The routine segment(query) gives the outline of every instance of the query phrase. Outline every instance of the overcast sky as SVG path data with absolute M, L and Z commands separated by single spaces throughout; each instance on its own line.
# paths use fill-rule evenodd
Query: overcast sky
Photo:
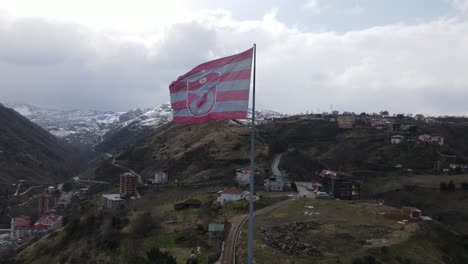
M 78 108 L 121 111 L 138 107 L 153 107 L 169 101 L 168 84 L 201 62 L 246 50 L 257 42 L 257 107 L 291 113 L 329 110 L 331 105 L 338 110 L 375 112 L 384 109 L 391 112 L 468 115 L 468 0 L 275 0 L 255 1 L 245 0 L 229 1 L 207 0 L 203 1 L 107 0 L 28 0 L 0 0 L 0 101 L 21 101 L 44 107 L 66 109 Z

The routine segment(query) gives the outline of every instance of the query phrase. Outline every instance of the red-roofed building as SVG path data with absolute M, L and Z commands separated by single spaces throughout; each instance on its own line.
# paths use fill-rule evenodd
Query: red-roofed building
M 41 224 L 35 224 L 31 229 L 31 234 L 35 236 L 41 236 L 49 232 L 49 227 L 45 225 Z
M 219 197 L 218 195 L 217 201 L 222 205 L 227 202 L 232 201 L 244 200 L 248 196 L 249 192 L 245 191 L 240 190 L 242 189 L 234 188 L 227 188 L 222 191 L 219 192 Z
M 27 233 L 30 229 L 30 218 L 31 217 L 22 215 L 23 216 L 18 216 L 11 219 L 11 240 L 18 240 L 23 238 Z
M 59 215 L 53 214 L 45 214 L 47 215 L 43 215 L 40 219 L 36 221 L 35 226 L 38 225 L 43 225 L 48 227 L 49 231 L 54 231 L 61 227 L 63 222 L 63 217 Z

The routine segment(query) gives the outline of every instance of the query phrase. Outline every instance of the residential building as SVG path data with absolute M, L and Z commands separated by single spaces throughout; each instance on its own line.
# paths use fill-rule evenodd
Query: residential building
M 38 219 L 34 225 L 34 226 L 38 225 L 42 225 L 47 227 L 48 231 L 51 232 L 56 230 L 62 227 L 63 221 L 63 217 L 59 215 L 50 213 L 52 214 L 46 214 L 42 216 Z
M 399 144 L 403 142 L 404 140 L 404 136 L 400 135 L 395 135 L 390 137 L 392 138 L 390 140 L 392 145 L 393 144 Z
M 327 170 L 322 171 L 322 172 L 315 175 L 316 180 L 321 184 L 321 191 L 326 192 L 330 195 L 338 199 L 353 200 L 360 199 L 360 193 L 361 181 L 354 176 L 348 175 L 338 172 Z
M 242 169 L 236 169 L 236 173 L 235 177 L 238 184 L 241 187 L 248 185 L 250 182 L 250 170 L 245 168 L 240 168 Z
M 168 182 L 168 173 L 163 171 L 162 171 L 155 173 L 154 183 L 157 184 L 167 184 Z
M 125 200 L 121 198 L 121 195 L 119 194 L 102 194 L 101 207 L 102 208 L 107 209 L 111 209 L 116 208 L 124 204 Z
M 240 190 L 242 189 L 234 188 L 227 188 L 222 191 L 218 192 L 219 194 L 217 201 L 218 202 L 222 205 L 228 202 L 233 201 L 243 200 L 247 198 L 249 193 L 250 192 L 244 191 Z
M 123 197 L 130 197 L 135 196 L 136 192 L 137 180 L 137 176 L 131 173 L 124 173 L 120 175 L 120 196 Z
M 48 233 L 49 231 L 49 230 L 48 226 L 41 224 L 35 224 L 31 229 L 31 234 L 34 236 L 39 237 L 44 235 Z
M 418 137 L 418 141 L 422 143 L 431 143 L 440 145 L 444 145 L 444 138 L 440 136 L 432 136 L 428 134 L 423 134 Z
M 444 145 L 444 138 L 440 136 L 432 136 L 431 141 L 432 143 L 440 145 Z
M 47 193 L 43 193 L 39 195 L 38 199 L 38 203 L 39 213 L 42 214 L 50 210 L 51 208 L 51 195 Z
M 394 132 L 399 132 L 401 129 L 401 124 L 397 123 L 393 123 L 391 127 L 391 131 Z
M 271 177 L 265 180 L 264 181 L 264 185 L 265 191 L 276 191 L 283 192 L 288 186 L 289 182 L 287 181 L 283 178 L 279 176 L 271 176 Z
M 29 232 L 30 228 L 30 218 L 29 216 L 21 215 L 22 216 L 13 217 L 11 220 L 11 232 L 10 237 L 12 241 L 15 241 L 20 240 Z
M 337 119 L 338 127 L 341 128 L 345 129 L 349 129 L 354 127 L 355 117 L 352 115 L 340 115 L 336 117 L 338 118 Z

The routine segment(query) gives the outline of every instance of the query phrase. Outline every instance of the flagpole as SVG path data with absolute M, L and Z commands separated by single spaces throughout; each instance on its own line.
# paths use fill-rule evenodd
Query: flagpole
M 251 145 L 250 168 L 250 183 L 249 206 L 249 214 L 248 237 L 248 264 L 253 264 L 253 249 L 254 227 L 254 182 L 255 184 L 254 177 L 254 168 L 255 146 L 255 94 L 256 72 L 256 44 L 253 44 L 253 85 L 252 108 L 252 112 L 251 135 Z

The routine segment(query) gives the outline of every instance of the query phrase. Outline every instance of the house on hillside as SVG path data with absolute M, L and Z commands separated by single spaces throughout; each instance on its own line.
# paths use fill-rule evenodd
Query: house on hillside
M 264 185 L 265 191 L 275 191 L 284 192 L 287 187 L 289 183 L 290 182 L 285 181 L 282 177 L 276 176 L 271 176 L 271 177 L 265 180 L 264 181 Z
M 395 136 L 391 136 L 390 142 L 392 143 L 390 144 L 399 144 L 403 142 L 404 140 L 404 136 L 400 135 L 393 135 Z
M 160 171 L 156 173 L 155 174 L 154 183 L 157 184 L 167 184 L 168 182 L 168 173 L 164 171 Z
M 102 194 L 101 204 L 101 208 L 106 209 L 110 209 L 117 208 L 124 204 L 125 200 L 121 198 L 120 194 Z
M 42 225 L 47 227 L 48 231 L 52 232 L 62 227 L 63 221 L 63 217 L 59 215 L 55 214 L 47 214 L 42 216 L 38 219 L 34 225 Z
M 431 141 L 432 143 L 437 144 L 442 146 L 443 144 L 444 146 L 444 138 L 440 136 L 432 136 Z
M 233 201 L 244 200 L 248 197 L 249 193 L 249 192 L 236 188 L 227 188 L 222 191 L 218 192 L 219 196 L 218 195 L 217 202 L 218 202 L 222 205 L 228 202 Z
M 350 129 L 354 127 L 355 119 L 356 118 L 352 115 L 339 115 L 337 118 L 337 123 L 339 128 L 346 129 Z
M 434 136 L 427 134 L 421 134 L 423 135 L 419 135 L 418 140 L 421 143 L 431 143 L 433 144 L 444 145 L 444 138 L 440 136 Z
M 243 187 L 246 186 L 250 184 L 250 169 L 246 168 L 239 168 L 241 169 L 236 169 L 235 178 L 236 182 L 238 183 L 239 187 Z M 259 175 L 259 172 L 260 171 L 256 170 L 254 171 L 255 175 Z
M 334 197 L 338 199 L 351 200 L 356 200 L 360 199 L 360 193 L 361 181 L 357 179 L 357 177 L 341 173 L 328 170 L 325 170 L 320 173 L 317 173 L 314 178 L 321 184 L 321 191 L 325 192 Z

